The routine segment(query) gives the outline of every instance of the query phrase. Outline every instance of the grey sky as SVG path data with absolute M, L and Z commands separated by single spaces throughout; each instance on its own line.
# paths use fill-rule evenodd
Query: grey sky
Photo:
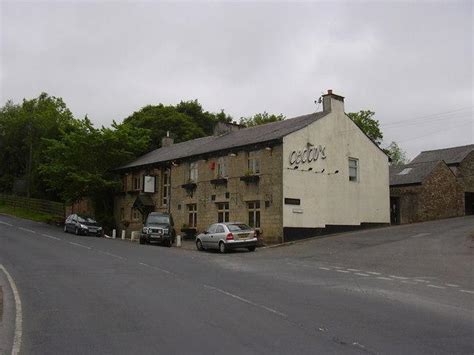
M 386 144 L 395 139 L 412 157 L 422 150 L 474 143 L 473 102 L 473 9 L 471 1 L 414 2 L 410 1 L 281 3 L 179 2 L 22 2 L 2 1 L 1 6 L 1 72 L 0 101 L 2 106 L 8 98 L 18 102 L 24 97 L 33 98 L 43 91 L 63 98 L 77 118 L 87 113 L 94 123 L 108 125 L 114 119 L 119 121 L 148 104 L 175 104 L 181 100 L 198 99 L 209 112 L 224 109 L 236 119 L 266 110 L 291 117 L 317 110 L 314 100 L 327 88 L 346 97 L 346 112 L 372 109 L 382 124 Z

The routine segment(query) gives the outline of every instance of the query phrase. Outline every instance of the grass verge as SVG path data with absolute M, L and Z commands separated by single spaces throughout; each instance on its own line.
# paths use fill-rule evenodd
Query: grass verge
M 58 217 L 51 215 L 30 210 L 22 208 L 9 206 L 4 204 L 0 204 L 0 213 L 1 213 L 21 218 L 35 221 L 48 223 L 52 223 L 58 219 Z

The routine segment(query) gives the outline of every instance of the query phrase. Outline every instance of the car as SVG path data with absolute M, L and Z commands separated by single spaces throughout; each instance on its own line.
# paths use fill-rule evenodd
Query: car
M 93 235 L 101 238 L 103 229 L 93 218 L 87 216 L 76 214 L 70 214 L 66 219 L 64 225 L 64 232 L 69 232 L 74 233 L 77 235 Z
M 226 223 L 219 223 L 213 224 L 204 232 L 196 236 L 196 246 L 199 251 L 210 249 L 216 249 L 223 253 L 236 248 L 247 248 L 250 252 L 255 251 L 257 244 L 257 236 L 256 231 L 246 224 L 239 222 L 228 222 Z
M 170 214 L 166 213 L 156 212 L 151 212 L 147 217 L 142 230 L 139 240 L 140 244 L 148 244 L 155 241 L 160 243 L 170 248 L 174 242 L 175 238 L 175 233 L 173 220 Z

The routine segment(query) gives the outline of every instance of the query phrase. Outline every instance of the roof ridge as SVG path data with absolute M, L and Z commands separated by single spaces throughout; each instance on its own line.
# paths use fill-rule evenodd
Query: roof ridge
M 445 148 L 441 148 L 437 149 L 427 150 L 421 151 L 421 153 L 429 152 L 433 152 L 442 150 L 446 150 L 459 148 L 463 148 L 472 146 L 474 149 L 474 144 L 466 144 L 468 145 L 457 146 Z

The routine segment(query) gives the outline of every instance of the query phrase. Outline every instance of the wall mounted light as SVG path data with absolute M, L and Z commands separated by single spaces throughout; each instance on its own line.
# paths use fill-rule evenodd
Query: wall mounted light
M 272 151 L 272 147 L 265 147 L 265 150 L 270 151 Z
M 232 157 L 236 157 L 236 154 L 234 153 L 230 153 L 229 156 Z

